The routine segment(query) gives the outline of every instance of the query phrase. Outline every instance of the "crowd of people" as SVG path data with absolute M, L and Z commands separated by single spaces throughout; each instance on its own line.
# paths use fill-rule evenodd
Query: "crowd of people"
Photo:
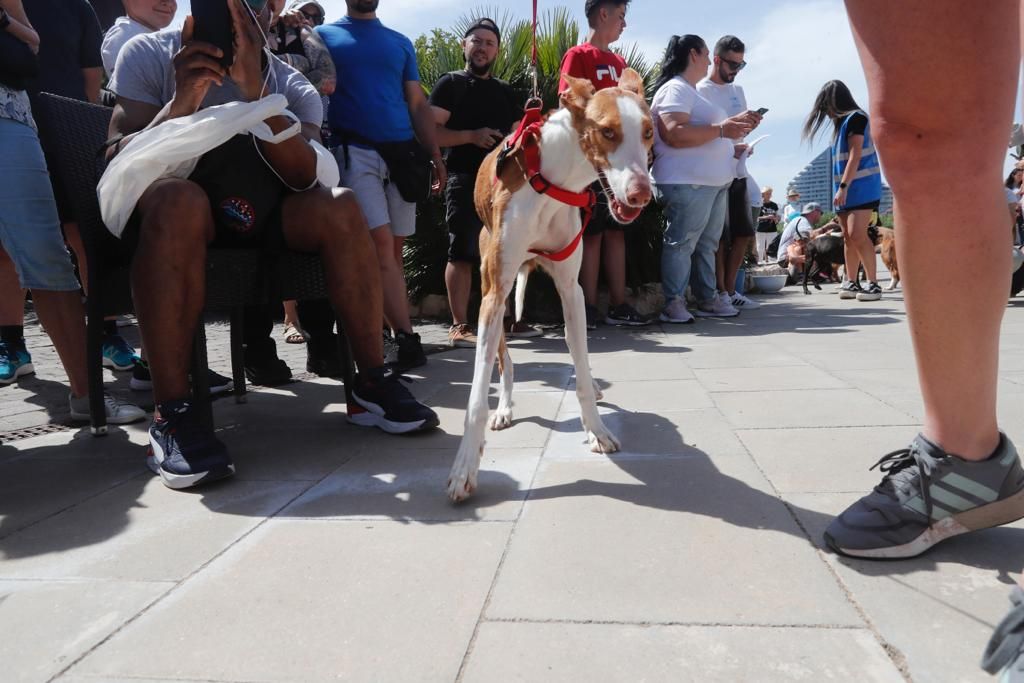
M 524 109 L 509 86 L 491 74 L 502 36 L 495 21 L 479 18 L 462 36 L 466 70 L 444 75 L 425 96 L 411 40 L 379 22 L 376 0 L 346 0 L 347 15 L 328 24 L 322 4 L 308 0 L 227 0 L 234 31 L 232 61 L 217 46 L 196 40 L 192 16 L 178 29 L 166 29 L 177 10 L 175 0 L 126 0 L 105 33 L 87 0 L 0 0 L 0 140 L 3 144 L 0 231 L 0 356 L 5 384 L 33 370 L 22 327 L 23 290 L 31 290 L 36 310 L 68 373 L 72 418 L 87 419 L 84 311 L 80 291 L 88 265 L 60 177 L 52 178 L 32 113 L 32 98 L 43 90 L 113 107 L 107 156 L 114 159 L 142 132 L 215 105 L 282 94 L 292 115 L 267 118 L 274 143 L 240 134 L 202 156 L 188 178 L 160 178 L 144 192 L 120 238 L 133 254 L 131 277 L 145 360 L 107 322 L 103 364 L 139 374 L 139 386 L 152 391 L 156 406 L 150 430 L 151 466 L 170 488 L 186 488 L 234 473 L 228 450 L 190 405 L 189 348 L 204 305 L 204 248 L 242 246 L 315 252 L 325 265 L 330 301 L 297 306 L 285 301 L 288 341 L 307 341 L 311 372 L 338 374 L 334 320 L 341 319 L 359 369 L 348 408 L 350 421 L 396 434 L 433 428 L 439 419 L 404 387 L 384 360 L 382 325 L 395 337 L 399 369 L 427 362 L 410 317 L 403 270 L 403 242 L 415 230 L 416 202 L 443 190 L 450 243 L 446 275 L 453 320 L 449 338 L 455 347 L 475 344 L 468 302 L 481 225 L 472 203 L 473 180 L 485 155 L 514 128 Z M 788 267 L 792 247 L 815 237 L 815 222 L 831 208 L 844 241 L 843 299 L 876 300 L 881 296 L 867 225 L 881 198 L 880 154 L 902 211 L 898 248 L 925 409 L 924 429 L 909 447 L 882 457 L 883 482 L 831 522 L 825 540 L 835 552 L 866 558 L 911 557 L 953 534 L 1003 524 L 1024 516 L 1024 474 L 1014 446 L 996 425 L 995 400 L 999 326 L 1006 292 L 1002 245 L 1004 210 L 995 202 L 995 180 L 1009 122 L 1019 53 L 1015 2 L 979 11 L 953 0 L 886 3 L 882 0 L 848 0 L 849 15 L 865 69 L 876 127 L 839 80 L 824 84 L 803 129 L 809 139 L 830 123 L 833 143 L 833 207 L 805 203 L 791 190 L 781 210 L 749 174 L 747 136 L 760 125 L 765 110 L 751 111 L 736 77 L 746 64 L 744 42 L 729 34 L 710 46 L 696 34 L 670 38 L 650 105 L 656 133 L 651 173 L 666 222 L 662 252 L 663 323 L 690 323 L 697 317 L 729 318 L 758 305 L 737 288 L 736 275 L 751 248 L 764 261 L 783 218 L 778 256 Z M 626 300 L 624 233 L 600 205 L 583 238 L 582 284 L 589 326 L 649 324 Z M 562 58 L 562 73 L 590 80 L 597 89 L 615 86 L 626 62 L 610 48 L 625 29 L 629 0 L 586 0 L 589 37 Z M 272 383 L 291 373 L 274 352 L 271 310 L 247 312 L 245 366 L 251 380 Z M 932 188 L 948 186 L 952 159 L 968 170 L 956 180 L 975 203 L 935 203 Z M 342 175 L 338 188 L 318 184 L 316 145 L 328 141 Z M 107 420 L 115 425 L 145 418 L 144 410 L 106 395 Z M 942 46 L 963 43 L 967 33 L 991 48 L 949 63 Z M 1022 653 L 997 654 L 986 663 L 1017 676 Z M 1024 602 L 1018 589 L 1015 609 L 997 637 L 1017 637 Z M 1005 182 L 1009 205 L 1019 202 L 1021 172 L 1017 167 Z M 596 285 L 603 269 L 611 305 L 599 311 Z M 535 333 L 509 320 L 509 333 Z

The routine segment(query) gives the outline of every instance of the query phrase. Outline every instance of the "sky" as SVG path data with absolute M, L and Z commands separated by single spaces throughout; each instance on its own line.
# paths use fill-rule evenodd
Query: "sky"
M 778 202 L 790 180 L 828 144 L 825 137 L 810 145 L 800 139 L 800 129 L 822 84 L 834 77 L 847 83 L 860 106 L 868 108 L 867 88 L 841 0 L 784 0 L 780 2 L 757 0 L 682 3 L 677 0 L 634 0 L 627 11 L 627 27 L 618 45 L 637 44 L 652 62 L 659 62 L 670 35 L 692 33 L 702 36 L 711 47 L 721 35 L 734 34 L 746 44 L 746 66 L 735 82 L 744 88 L 750 109 L 765 107 L 770 110 L 753 136 L 770 135 L 758 145 L 747 166 L 757 184 L 774 186 Z M 528 19 L 532 8 L 530 0 L 473 3 L 462 0 L 380 0 L 378 15 L 382 22 L 413 39 L 435 27 L 448 27 L 456 23 L 459 18 L 478 9 L 492 16 L 508 11 Z M 581 26 L 586 26 L 582 0 L 539 0 L 540 12 L 564 5 L 574 11 Z M 326 9 L 328 22 L 345 14 L 345 0 L 320 0 Z M 180 0 L 177 24 L 188 10 L 188 0 Z

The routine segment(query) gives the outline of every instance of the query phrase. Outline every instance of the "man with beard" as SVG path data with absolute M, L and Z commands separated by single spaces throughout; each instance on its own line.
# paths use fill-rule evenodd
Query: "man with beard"
M 133 249 L 132 288 L 143 339 L 149 356 L 156 413 L 148 434 L 152 453 L 150 465 L 170 488 L 182 489 L 232 475 L 235 469 L 225 446 L 190 405 L 188 372 L 191 341 L 203 310 L 207 245 L 264 249 L 270 253 L 286 248 L 318 254 L 324 266 L 330 301 L 345 327 L 359 371 L 348 410 L 350 422 L 398 434 L 437 426 L 437 414 L 415 400 L 394 374 L 385 370 L 379 324 L 382 314 L 381 287 L 366 224 L 351 190 L 320 187 L 317 182 L 317 155 L 308 141 L 318 140 L 323 108 L 316 90 L 301 74 L 262 48 L 270 17 L 267 0 L 227 0 L 233 18 L 235 59 L 227 69 L 220 64 L 221 50 L 211 44 L 193 40 L 194 20 L 187 16 L 183 29 L 138 35 L 126 44 L 119 55 L 111 86 L 118 98 L 111 122 L 109 155 L 115 155 L 135 133 L 214 105 L 255 101 L 275 92 L 286 97 L 289 111 L 301 122 L 301 133 L 287 136 L 294 120 L 278 114 L 264 121 L 274 134 L 286 133 L 285 138 L 273 144 L 243 133 L 201 156 L 189 179 L 161 178 L 142 194 L 121 237 Z
M 467 30 L 462 43 L 466 65 L 464 70 L 447 73 L 437 81 L 430 96 L 436 127 L 438 145 L 449 149 L 447 159 L 448 178 L 445 193 L 446 217 L 449 233 L 449 251 L 445 277 L 453 323 L 449 331 L 449 344 L 454 347 L 476 347 L 476 337 L 469 323 L 468 309 L 473 267 L 479 263 L 479 236 L 483 225 L 474 205 L 474 188 L 478 169 L 489 151 L 508 134 L 522 115 L 522 108 L 509 84 L 493 76 L 491 72 L 500 46 L 500 30 L 490 18 L 480 18 Z
M 640 326 L 649 324 L 649 320 L 641 316 L 626 300 L 625 282 L 626 278 L 624 226 L 615 221 L 608 210 L 607 200 L 599 183 L 594 183 L 593 188 L 599 198 L 591 219 L 586 227 L 583 239 L 583 255 L 580 273 L 580 281 L 585 297 L 587 329 L 595 329 L 601 320 L 608 324 L 623 326 Z M 615 86 L 627 65 L 623 57 L 611 51 L 609 45 L 619 39 L 626 25 L 625 16 L 630 0 L 586 0 L 585 13 L 591 30 L 585 42 L 568 50 L 561 61 L 560 73 L 589 80 L 597 90 Z M 602 259 L 609 292 L 609 309 L 603 319 L 597 308 L 599 271 Z M 562 78 L 558 92 L 564 91 L 569 85 Z
M 761 201 L 756 182 L 750 176 L 746 166 L 747 145 L 740 139 L 734 148 L 737 159 L 735 177 L 728 191 L 728 214 L 716 258 L 716 272 L 719 297 L 738 310 L 758 309 L 759 304 L 735 290 L 737 273 L 754 237 L 754 225 L 760 212 L 752 209 L 752 205 Z M 747 65 L 744 60 L 745 46 L 741 40 L 731 34 L 720 38 L 715 47 L 712 73 L 697 84 L 697 92 L 732 116 L 749 112 L 743 88 L 734 83 L 736 76 Z M 751 113 L 756 127 L 760 120 L 759 114 Z
M 415 232 L 416 204 L 403 198 L 396 182 L 390 182 L 397 171 L 386 164 L 379 150 L 400 147 L 411 152 L 417 143 L 431 158 L 436 172 L 435 190 L 439 192 L 446 183 L 445 166 L 435 138 L 434 115 L 420 83 L 414 46 L 406 36 L 384 26 L 376 16 L 378 0 L 346 0 L 348 14 L 335 22 L 316 27 L 334 62 L 338 76 L 337 88 L 329 99 L 328 122 L 338 141 L 337 156 L 343 185 L 352 188 L 368 223 L 379 266 L 384 298 L 384 318 L 394 332 L 398 348 L 397 367 L 403 370 L 423 365 L 426 361 L 419 335 L 412 332 L 402 261 L 403 240 Z

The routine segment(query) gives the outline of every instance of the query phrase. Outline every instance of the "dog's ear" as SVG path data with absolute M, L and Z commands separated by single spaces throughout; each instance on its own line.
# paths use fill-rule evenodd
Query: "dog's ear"
M 631 68 L 627 68 L 622 74 L 618 82 L 618 87 L 624 90 L 634 93 L 643 97 L 644 95 L 644 85 L 643 80 L 638 72 Z
M 574 118 L 583 116 L 588 103 L 595 93 L 595 89 L 592 83 L 589 79 L 582 79 L 563 74 L 562 77 L 566 82 L 568 86 L 560 95 L 560 102 L 562 106 L 570 111 Z

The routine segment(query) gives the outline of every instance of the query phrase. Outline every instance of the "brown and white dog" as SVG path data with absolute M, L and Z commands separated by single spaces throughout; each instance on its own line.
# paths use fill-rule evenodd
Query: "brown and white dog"
M 583 252 L 579 245 L 565 260 L 551 260 L 535 252 L 559 252 L 578 239 L 581 229 L 580 210 L 534 189 L 527 179 L 525 156 L 520 149 L 506 155 L 499 165 L 500 147 L 485 158 L 475 184 L 475 204 L 486 229 L 480 233 L 482 293 L 474 371 L 463 436 L 448 480 L 447 495 L 456 502 L 466 499 L 476 489 L 488 412 L 488 390 L 494 362 L 497 358 L 502 382 L 497 410 L 490 420 L 490 429 L 499 430 L 511 426 L 513 371 L 502 328 L 505 300 L 517 276 L 520 301 L 528 272 L 538 265 L 551 275 L 562 302 L 566 340 L 576 371 L 576 390 L 590 447 L 594 452 L 609 453 L 618 450 L 621 444 L 602 422 L 596 407 L 598 393 L 589 368 L 583 292 L 577 281 Z M 572 193 L 585 192 L 591 184 L 600 179 L 613 217 L 622 224 L 634 221 L 653 194 L 647 169 L 654 127 L 639 74 L 627 68 L 616 86 L 596 92 L 589 81 L 563 76 L 570 85 L 560 98 L 562 107 L 545 120 L 539 132 L 540 173 L 547 182 Z
M 895 237 L 895 230 L 884 228 L 880 228 L 880 251 L 881 259 L 891 274 L 891 279 L 887 290 L 895 290 L 900 281 L 900 277 L 897 259 Z

